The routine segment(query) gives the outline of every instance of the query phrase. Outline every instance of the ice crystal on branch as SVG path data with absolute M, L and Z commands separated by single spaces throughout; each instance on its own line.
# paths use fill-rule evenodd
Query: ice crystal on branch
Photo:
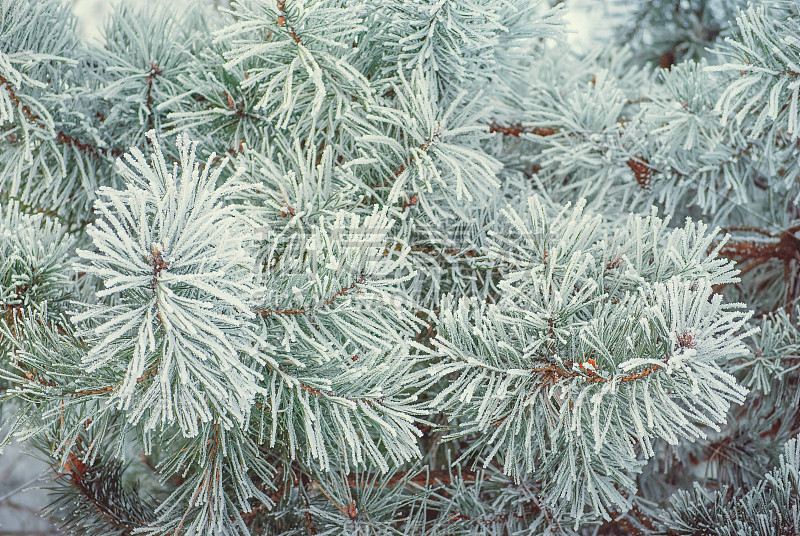
M 499 285 L 504 294 L 496 305 L 467 300 L 442 302 L 439 332 L 434 344 L 443 362 L 430 368 L 439 377 L 458 375 L 431 403 L 463 423 L 453 437 L 480 431 L 468 453 L 484 446 L 491 456 L 502 457 L 504 472 L 518 479 L 531 476 L 542 481 L 548 502 L 557 510 L 565 500 L 574 519 L 581 520 L 584 501 L 595 513 L 608 519 L 610 508 L 629 509 L 627 495 L 636 493 L 633 475 L 641 470 L 640 457 L 651 458 L 656 438 L 675 444 L 680 439 L 706 438 L 705 427 L 719 430 L 732 403 L 742 404 L 747 393 L 721 366 L 730 359 L 748 355 L 743 328 L 749 315 L 736 306 L 722 305 L 722 296 L 712 294 L 711 284 L 736 281 L 730 262 L 705 254 L 712 237 L 690 220 L 684 228 L 656 234 L 666 224 L 653 214 L 646 218 L 630 218 L 623 227 L 608 232 L 598 217 L 583 213 L 583 204 L 552 214 L 541 200 L 531 197 L 526 218 L 511 210 L 506 214 L 516 232 L 512 237 L 498 236 L 492 254 L 502 257 L 511 267 Z
M 183 135 L 176 140 L 180 161 L 169 167 L 157 137 L 152 133 L 153 153 L 149 160 L 136 148 L 119 163 L 119 170 L 128 184 L 125 190 L 102 187 L 96 207 L 99 218 L 86 230 L 97 250 L 78 250 L 83 262 L 75 265 L 75 270 L 101 279 L 104 287 L 97 292 L 98 303 L 85 304 L 85 310 L 72 317 L 83 329 L 82 336 L 91 342 L 85 361 L 88 372 L 108 365 L 123 355 L 128 356 L 124 381 L 113 391 L 120 407 L 129 411 L 132 423 L 144 418 L 149 428 L 177 423 L 188 436 L 198 434 L 198 423 L 220 418 L 225 427 L 245 425 L 259 388 L 260 373 L 256 370 L 258 343 L 251 306 L 254 293 L 254 262 L 245 245 L 254 237 L 246 219 L 221 203 L 224 197 L 240 189 L 233 178 L 217 186 L 222 166 L 214 166 L 212 155 L 201 170 L 195 156 L 195 146 Z

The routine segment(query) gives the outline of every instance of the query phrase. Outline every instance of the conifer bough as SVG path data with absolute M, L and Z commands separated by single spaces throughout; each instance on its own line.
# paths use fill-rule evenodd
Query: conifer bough
M 565 52 L 561 7 L 534 0 L 237 0 L 226 10 L 115 12 L 99 46 L 79 40 L 71 13 L 57 0 L 0 0 L 0 389 L 2 446 L 18 441 L 52 463 L 47 516 L 66 533 L 82 535 L 665 535 L 800 534 L 800 335 L 797 322 L 800 293 L 800 111 L 800 12 L 794 2 L 635 1 L 627 27 L 606 47 L 590 53 Z

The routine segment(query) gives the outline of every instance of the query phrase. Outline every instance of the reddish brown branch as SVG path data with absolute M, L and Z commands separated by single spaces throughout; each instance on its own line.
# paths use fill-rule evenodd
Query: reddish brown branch
M 31 371 L 24 368 L 20 362 L 15 365 L 22 370 L 23 374 L 28 381 L 45 387 L 58 388 L 57 384 L 51 380 L 47 380 L 40 377 L 35 371 Z M 62 391 L 61 395 L 81 397 L 108 393 L 114 390 L 115 386 L 107 386 L 100 388 L 75 391 Z M 141 383 L 158 372 L 158 367 L 154 364 L 150 369 L 146 370 L 137 380 L 137 384 Z
M 307 531 L 312 536 L 317 534 L 315 527 L 313 526 L 312 519 L 310 511 L 310 504 L 307 497 L 305 499 L 306 504 L 306 508 L 304 511 L 304 519 Z
M 751 232 L 772 238 L 775 236 L 769 231 L 758 227 L 747 225 L 732 225 L 720 229 L 720 234 L 726 234 L 736 232 Z
M 61 217 L 57 212 L 47 209 L 42 209 L 28 204 L 16 197 L 8 195 L 5 191 L 0 194 L 3 201 L 10 202 L 15 202 L 22 211 L 32 214 L 42 214 L 60 221 L 65 224 L 69 223 Z M 89 223 L 87 220 L 85 223 Z
M 417 194 L 414 194 L 414 195 L 410 197 L 406 197 L 406 200 L 404 200 L 402 207 L 403 212 L 407 209 L 416 205 L 419 199 Z
M 116 529 L 121 531 L 120 534 L 128 535 L 132 534 L 134 529 L 149 525 L 146 520 L 137 518 L 136 514 L 130 511 L 126 512 L 123 508 L 121 516 L 116 503 L 104 498 L 102 494 L 103 490 L 98 488 L 92 473 L 96 473 L 99 467 L 95 466 L 88 466 L 81 460 L 82 442 L 80 436 L 76 440 L 75 449 L 68 453 L 67 461 L 64 467 L 65 473 L 57 474 L 57 478 L 69 477 L 70 484 L 85 500 L 89 502 L 106 521 Z
M 719 250 L 720 255 L 733 259 L 741 260 L 741 267 L 740 276 L 772 260 L 777 260 L 783 263 L 785 290 L 784 308 L 791 319 L 793 311 L 792 305 L 796 297 L 797 270 L 791 268 L 793 261 L 800 261 L 800 239 L 798 235 L 800 231 L 800 225 L 781 231 L 777 236 L 763 230 L 743 226 L 741 230 L 758 233 L 773 239 L 772 241 L 746 240 L 738 240 L 725 243 Z M 719 291 L 724 285 L 715 290 Z M 735 227 L 731 230 L 740 230 Z
M 560 132 L 551 127 L 540 127 L 526 126 L 516 123 L 506 125 L 497 123 L 492 123 L 489 127 L 489 133 L 498 133 L 507 136 L 518 137 L 523 134 L 531 134 L 542 137 L 551 136 Z M 639 186 L 643 189 L 647 189 L 650 184 L 651 175 L 655 171 L 646 159 L 640 156 L 633 156 L 626 163 L 633 173 Z M 566 134 L 569 136 L 573 134 Z
M 617 513 L 616 518 L 601 525 L 598 529 L 600 535 L 610 535 L 619 534 L 619 529 L 621 529 L 629 536 L 645 536 L 646 533 L 635 525 L 633 521 L 624 514 Z M 637 520 L 641 526 L 648 531 L 655 531 L 656 527 L 653 519 L 645 514 L 634 504 L 629 511 L 628 514 Z
M 424 152 L 428 152 L 433 145 L 438 141 L 441 134 L 438 129 L 430 139 L 425 140 L 423 144 L 419 146 L 419 149 Z M 400 176 L 406 169 L 412 165 L 415 160 L 415 156 L 411 155 L 406 161 L 393 171 L 393 178 Z
M 472 524 L 487 527 L 494 525 L 506 525 L 511 519 L 520 520 L 525 520 L 542 513 L 546 521 L 551 528 L 550 532 L 557 533 L 555 532 L 564 533 L 560 528 L 560 523 L 554 517 L 549 508 L 541 506 L 535 497 L 532 497 L 523 504 L 522 513 L 510 513 L 498 514 L 491 516 L 483 516 L 475 518 L 466 515 L 457 510 L 454 514 L 449 516 L 449 521 L 452 523 L 460 521 L 464 521 Z
M 619 377 L 613 378 L 606 378 L 598 375 L 587 367 L 585 368 L 581 364 L 582 373 L 566 370 L 556 365 L 550 364 L 545 366 L 531 369 L 531 372 L 542 373 L 545 383 L 553 383 L 561 379 L 581 378 L 588 383 L 606 383 L 615 379 L 620 382 L 629 382 L 639 380 L 648 376 L 665 367 L 658 365 L 653 365 L 640 371 Z
M 443 248 L 443 249 L 430 246 L 411 246 L 411 252 L 423 253 L 444 258 L 445 255 L 471 258 L 475 258 L 483 256 L 478 251 L 470 249 L 466 250 L 462 250 L 455 248 Z
M 555 364 L 550 364 L 530 369 L 531 372 L 542 374 L 540 381 L 542 385 L 553 385 L 559 381 L 579 378 L 588 383 L 607 383 L 611 381 L 624 382 L 622 383 L 637 381 L 647 377 L 665 368 L 663 365 L 652 365 L 639 371 L 626 375 L 615 377 L 601 377 L 584 363 L 590 363 L 594 366 L 594 359 L 588 359 L 579 366 L 582 372 L 567 370 Z M 683 346 L 693 346 L 693 342 L 685 343 L 681 343 L 681 340 L 687 341 L 686 336 L 691 342 L 691 335 L 685 333 L 683 334 L 678 334 L 679 343 Z M 492 422 L 492 426 L 496 427 L 506 421 L 507 415 Z
M 0 82 L 9 94 L 9 99 L 17 106 L 28 121 L 33 124 L 39 126 L 43 126 L 39 117 L 26 105 L 21 102 L 15 93 L 12 84 L 0 74 Z
M 73 147 L 86 154 L 96 157 L 108 157 L 106 156 L 117 157 L 121 155 L 125 152 L 120 149 L 113 149 L 109 150 L 105 148 L 96 146 L 88 143 L 84 143 L 75 138 L 59 130 L 56 134 L 56 142 Z
M 162 271 L 169 267 L 170 262 L 163 259 L 162 252 L 155 244 L 151 248 L 151 252 L 152 256 L 148 259 L 150 263 L 153 267 L 153 275 L 154 283 L 159 276 Z M 163 249 L 163 243 L 162 246 Z
M 91 390 L 86 390 L 78 391 L 71 393 L 66 393 L 77 397 L 84 396 L 88 396 L 108 393 L 114 390 L 114 386 L 107 386 L 102 388 Z
M 381 186 L 385 186 L 398 177 L 412 165 L 415 160 L 415 156 L 411 155 L 407 160 L 392 172 L 392 176 L 389 180 L 385 180 Z M 439 131 L 438 127 L 431 138 L 424 141 L 424 143 L 418 148 L 424 152 L 428 152 L 433 145 L 438 141 L 441 134 Z M 408 195 L 403 203 L 402 210 L 415 206 L 419 200 L 418 194 Z
M 344 399 L 356 403 L 363 403 L 373 408 L 376 406 L 383 406 L 386 395 L 374 398 L 368 398 L 364 397 L 360 398 L 356 398 L 349 396 L 333 392 L 325 392 L 302 382 L 297 382 L 299 388 L 315 396 L 323 398 L 335 398 Z M 285 373 L 284 369 L 279 369 L 280 371 Z
M 296 44 L 300 44 L 301 40 L 298 36 L 294 27 L 288 24 L 287 23 L 286 0 L 277 0 L 277 5 L 279 13 L 280 13 L 277 19 L 278 24 L 288 30 L 289 34 Z
M 366 281 L 366 276 L 360 276 L 350 285 L 341 289 L 328 299 L 324 300 L 321 304 L 310 307 L 303 307 L 295 309 L 260 309 L 255 311 L 258 315 L 267 316 L 271 315 L 280 316 L 292 316 L 306 313 L 320 306 L 326 306 L 331 304 L 362 284 Z M 357 293 L 361 291 L 356 290 Z
M 501 124 L 496 122 L 489 125 L 489 132 L 502 134 L 506 136 L 517 137 L 524 134 L 532 134 L 537 136 L 544 137 L 560 134 L 567 137 L 586 137 L 579 133 L 571 132 L 551 127 L 533 126 L 527 126 L 519 123 Z M 651 165 L 647 159 L 640 155 L 634 155 L 625 162 L 631 170 L 639 186 L 644 189 L 649 188 L 652 176 L 664 172 Z M 728 160 L 735 160 L 744 156 L 750 156 L 755 143 L 753 140 L 730 156 Z M 693 175 L 694 171 L 679 172 L 673 170 L 671 174 L 682 177 Z M 629 121 L 625 119 L 618 119 L 617 124 L 624 128 Z M 596 150 L 602 154 L 608 149 L 600 147 Z M 628 101 L 628 104 L 637 104 L 639 101 Z M 776 140 L 776 145 L 780 145 L 780 141 Z M 540 171 L 537 165 L 535 172 Z
M 94 157 L 117 157 L 125 152 L 117 149 L 108 149 L 87 143 L 82 142 L 79 140 L 62 131 L 57 131 L 55 139 L 58 143 L 76 148 L 79 151 Z M 25 118 L 31 123 L 47 131 L 47 127 L 39 116 L 35 114 L 29 106 L 21 102 L 15 92 L 11 83 L 0 74 L 0 83 L 9 94 L 9 99 L 18 107 Z M 11 139 L 12 143 L 17 139 Z
M 91 390 L 85 390 L 68 393 L 64 393 L 72 396 L 86 396 L 102 394 L 108 393 L 114 390 L 114 386 L 107 386 L 102 388 Z M 158 366 L 153 366 L 148 370 L 143 373 L 136 381 L 137 384 L 141 383 L 158 372 Z
M 522 134 L 531 134 L 539 136 L 550 136 L 558 133 L 556 130 L 550 127 L 540 127 L 524 126 L 518 123 L 515 123 L 507 125 L 496 123 L 489 124 L 489 133 L 498 133 L 507 136 L 518 137 Z
M 795 235 L 800 229 L 800 225 L 785 230 L 776 236 L 771 236 L 779 240 L 769 242 L 765 241 L 743 240 L 729 241 L 720 248 L 719 254 L 732 259 L 752 259 L 761 260 L 776 259 L 784 261 L 794 260 L 800 252 L 800 239 Z

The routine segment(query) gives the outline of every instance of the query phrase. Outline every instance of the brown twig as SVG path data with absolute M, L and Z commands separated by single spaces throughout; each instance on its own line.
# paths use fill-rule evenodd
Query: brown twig
M 617 513 L 615 518 L 601 525 L 598 529 L 598 534 L 605 535 L 619 534 L 619 529 L 623 530 L 627 536 L 645 536 L 645 532 L 639 528 L 624 514 Z M 655 531 L 656 527 L 653 520 L 642 512 L 636 505 L 633 505 L 628 513 L 632 515 L 639 523 L 643 527 L 648 531 Z
M 498 123 L 491 123 L 489 126 L 489 133 L 498 133 L 506 136 L 517 137 L 523 134 L 531 134 L 539 136 L 550 136 L 558 133 L 556 130 L 550 127 L 542 127 L 524 126 L 518 123 L 514 123 L 506 125 Z
M 148 120 L 151 129 L 155 128 L 154 117 L 154 110 L 152 104 L 152 94 L 153 84 L 156 78 L 162 74 L 162 69 L 155 61 L 151 61 L 149 69 L 145 78 L 145 81 L 147 85 L 146 90 L 146 105 L 148 112 Z
M 489 527 L 493 525 L 505 525 L 510 519 L 523 520 L 543 512 L 546 520 L 554 532 L 560 527 L 557 521 L 553 517 L 548 509 L 542 509 L 535 498 L 532 498 L 524 504 L 522 513 L 510 513 L 498 514 L 491 516 L 482 516 L 477 518 L 473 518 L 462 513 L 458 509 L 454 514 L 449 516 L 449 521 L 452 523 L 460 521 L 464 521 L 474 525 L 480 525 L 484 527 Z
M 95 468 L 85 464 L 80 458 L 82 445 L 80 437 L 76 441 L 77 453 L 73 451 L 68 452 L 67 462 L 64 467 L 67 473 L 60 473 L 58 477 L 68 476 L 71 485 L 99 512 L 101 516 L 123 535 L 131 535 L 134 529 L 146 526 L 147 522 L 143 520 L 135 520 L 135 522 L 121 518 L 119 514 L 115 511 L 113 502 L 108 504 L 98 497 L 93 485 L 91 477 L 88 473 L 92 472 Z
M 445 255 L 450 256 L 473 258 L 482 257 L 481 253 L 473 249 L 463 250 L 456 248 L 439 248 L 431 246 L 412 246 L 411 249 L 412 252 L 428 254 L 433 256 L 445 258 Z
M 600 376 L 587 367 L 581 366 L 582 373 L 566 370 L 554 364 L 549 364 L 544 366 L 533 368 L 530 372 L 543 373 L 540 379 L 541 385 L 553 385 L 561 380 L 565 380 L 579 378 L 589 383 L 606 383 L 615 379 L 614 377 L 608 378 Z M 638 372 L 615 378 L 617 382 L 630 382 L 640 380 L 650 375 L 665 367 L 657 365 L 652 365 Z M 498 427 L 507 420 L 508 416 L 503 416 L 490 424 L 494 427 Z
M 411 155 L 408 159 L 397 168 L 392 171 L 392 176 L 389 180 L 385 180 L 381 186 L 386 186 L 398 177 L 410 167 L 415 161 L 415 155 Z M 419 147 L 420 150 L 426 153 L 437 143 L 441 136 L 440 125 L 437 126 L 431 138 L 424 141 Z M 402 208 L 402 210 L 415 206 L 419 200 L 418 194 L 414 193 L 406 196 Z
M 775 235 L 763 230 L 742 226 L 741 231 L 756 232 L 774 239 L 770 241 L 744 240 L 736 240 L 725 243 L 719 250 L 719 254 L 726 257 L 743 261 L 740 275 L 743 275 L 772 260 L 777 260 L 783 263 L 785 290 L 784 308 L 791 318 L 792 314 L 792 305 L 796 297 L 797 269 L 791 270 L 792 262 L 800 262 L 800 239 L 797 235 L 800 231 L 800 226 L 794 226 Z M 736 227 L 732 230 L 741 230 Z M 717 245 L 712 245 L 712 249 Z
M 55 139 L 58 143 L 72 147 L 88 155 L 95 157 L 117 157 L 125 152 L 117 149 L 108 149 L 87 143 L 83 142 L 60 130 L 55 132 Z M 39 116 L 35 114 L 29 106 L 21 102 L 19 98 L 16 94 L 11 83 L 0 74 L 0 83 L 5 89 L 9 95 L 9 99 L 17 106 L 25 118 L 31 123 L 47 131 L 47 127 Z M 12 143 L 17 140 L 11 139 Z
M 505 124 L 494 122 L 489 125 L 489 132 L 502 134 L 506 136 L 517 137 L 524 134 L 531 134 L 542 137 L 546 137 L 560 134 L 569 137 L 586 137 L 581 134 L 549 127 L 523 125 L 519 123 Z M 640 155 L 634 155 L 625 162 L 633 173 L 638 185 L 643 189 L 649 188 L 652 176 L 656 174 L 668 173 L 655 167 L 644 157 Z M 749 156 L 756 142 L 752 140 L 732 154 L 726 162 L 745 156 Z M 668 172 L 675 176 L 682 177 L 690 176 L 697 171 L 679 172 L 675 170 Z M 617 124 L 624 127 L 630 120 L 618 119 Z M 600 147 L 598 150 L 602 155 L 607 149 Z M 638 101 L 628 101 L 628 104 L 636 104 Z M 775 145 L 780 145 L 780 141 L 776 139 Z M 536 173 L 540 170 L 537 166 Z
M 733 225 L 721 228 L 720 229 L 719 234 L 727 234 L 735 232 L 750 232 L 763 235 L 774 239 L 774 234 L 768 230 L 753 226 L 747 225 Z
M 402 210 L 404 211 L 409 208 L 412 207 L 417 204 L 419 198 L 417 194 L 414 194 L 414 195 L 405 199 L 402 206 Z
M 333 295 L 317 305 L 309 307 L 302 307 L 294 309 L 261 309 L 254 311 L 261 316 L 268 316 L 272 315 L 279 316 L 291 316 L 303 314 L 322 306 L 326 306 L 331 304 L 362 284 L 366 281 L 366 276 L 363 275 L 355 279 L 352 284 L 339 290 Z
M 542 373 L 545 383 L 553 383 L 561 379 L 581 378 L 588 383 L 606 383 L 613 380 L 613 377 L 609 378 L 599 376 L 588 368 L 580 367 L 585 372 L 568 371 L 554 364 L 550 364 L 545 366 L 530 369 L 531 372 Z M 639 380 L 648 376 L 665 367 L 658 365 L 652 365 L 643 370 L 616 378 L 617 382 L 630 382 Z
M 113 386 L 107 386 L 102 388 L 91 390 L 85 390 L 68 393 L 64 393 L 73 396 L 86 396 L 102 394 L 111 392 L 116 388 Z M 141 383 L 158 372 L 158 367 L 154 365 L 140 376 L 136 381 L 137 385 Z
M 297 34 L 295 28 L 291 25 L 287 23 L 286 0 L 277 0 L 277 5 L 279 13 L 280 13 L 277 19 L 278 25 L 285 28 L 288 30 L 289 34 L 296 44 L 300 44 L 301 40 Z
M 489 133 L 499 133 L 506 136 L 518 137 L 523 134 L 530 134 L 543 137 L 551 136 L 560 133 L 552 127 L 530 126 L 526 126 L 516 123 L 506 125 L 497 123 L 492 123 L 489 127 Z M 651 175 L 655 170 L 646 159 L 640 156 L 635 156 L 630 158 L 626 163 L 633 173 L 638 185 L 643 189 L 648 189 L 650 184 Z M 573 136 L 569 132 L 566 136 Z
M 764 231 L 760 233 L 777 239 L 777 241 L 765 241 L 739 240 L 729 241 L 720 248 L 719 254 L 732 259 L 754 259 L 761 260 L 776 259 L 784 261 L 794 260 L 800 251 L 800 238 L 794 235 L 800 231 L 800 226 L 796 226 L 783 231 L 776 236 Z M 753 227 L 746 230 L 755 232 Z

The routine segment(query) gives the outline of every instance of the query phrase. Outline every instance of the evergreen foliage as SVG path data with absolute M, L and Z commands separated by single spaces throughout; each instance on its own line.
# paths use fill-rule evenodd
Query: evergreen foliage
M 57 0 L 0 0 L 0 446 L 20 440 L 53 465 L 48 515 L 68 533 L 84 535 L 605 535 L 800 534 L 800 325 L 800 40 L 800 10 L 793 1 L 743 2 L 632 0 L 631 18 L 608 46 L 582 54 L 565 49 L 561 7 L 534 0 L 235 0 L 227 10 L 115 12 L 100 46 L 80 42 L 71 13 Z

